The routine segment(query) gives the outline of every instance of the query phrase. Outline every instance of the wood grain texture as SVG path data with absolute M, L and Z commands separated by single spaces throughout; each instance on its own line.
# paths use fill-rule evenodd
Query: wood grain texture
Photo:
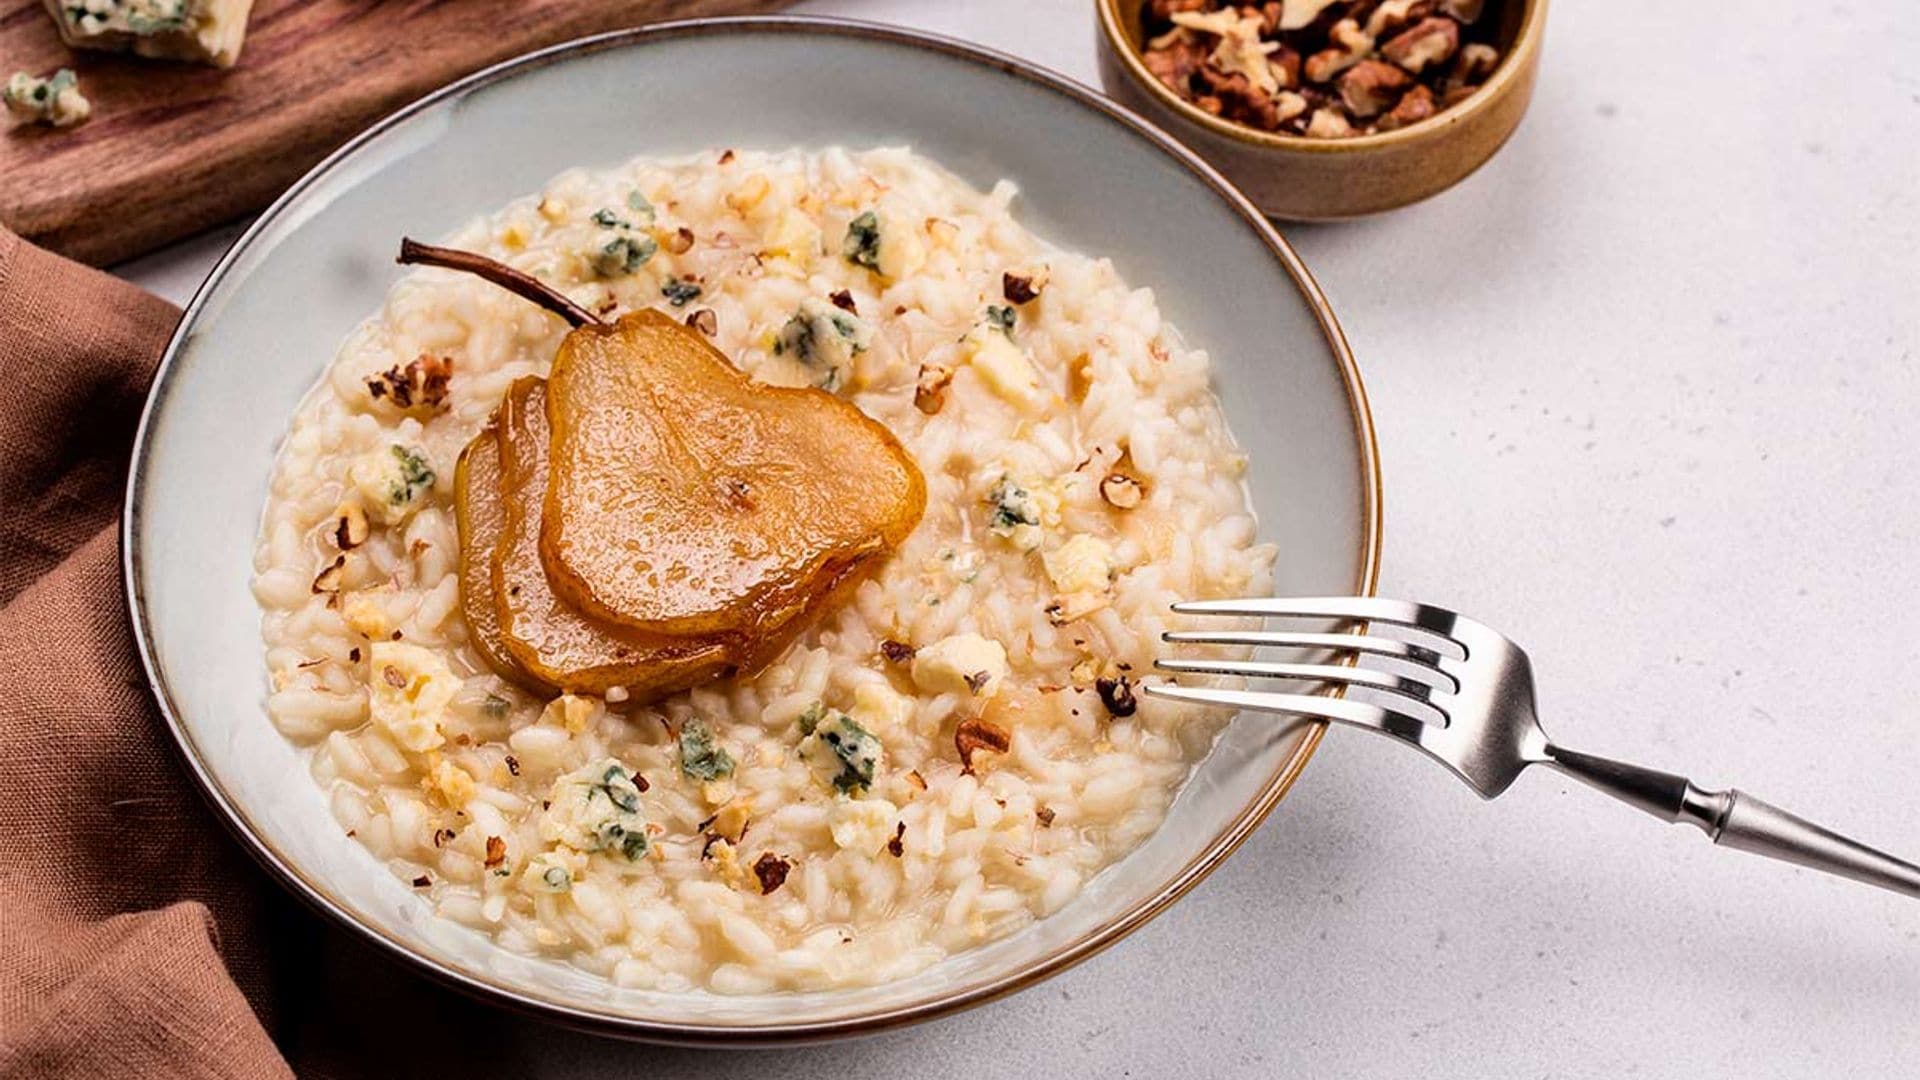
M 66 50 L 40 0 L 0 0 L 0 58 L 10 71 L 74 67 L 95 110 L 92 121 L 71 130 L 16 126 L 0 137 L 0 222 L 44 247 L 95 265 L 109 265 L 262 208 L 315 162 L 376 119 L 447 82 L 514 55 L 583 35 L 672 18 L 769 11 L 785 4 L 779 0 L 257 0 L 239 63 L 230 70 Z

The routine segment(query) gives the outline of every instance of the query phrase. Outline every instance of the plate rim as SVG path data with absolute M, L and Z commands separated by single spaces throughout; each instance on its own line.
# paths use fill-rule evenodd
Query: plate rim
M 269 205 L 224 252 L 186 305 L 154 372 L 132 445 L 120 531 L 123 591 L 143 674 L 179 755 L 224 826 L 280 886 L 381 952 L 453 989 L 514 1012 L 601 1035 L 683 1046 L 789 1045 L 873 1034 L 964 1011 L 1035 985 L 1122 940 L 1189 892 L 1244 843 L 1290 789 L 1326 732 L 1325 721 L 1307 721 L 1305 739 L 1228 826 L 1200 849 L 1166 883 L 1122 913 L 1031 963 L 976 985 L 934 994 L 910 1004 L 827 1020 L 743 1024 L 670 1022 L 555 1002 L 421 953 L 360 920 L 265 839 L 211 771 L 175 707 L 150 634 L 140 547 L 143 494 L 153 421 L 165 405 L 176 360 L 212 293 L 264 230 L 276 222 L 292 202 L 378 137 L 419 113 L 521 73 L 603 50 L 689 37 L 737 34 L 824 34 L 924 49 L 999 71 L 1066 98 L 1133 132 L 1189 170 L 1239 215 L 1282 264 L 1313 311 L 1346 390 L 1359 458 L 1363 538 L 1355 572 L 1355 595 L 1373 596 L 1379 572 L 1383 517 L 1378 446 L 1367 393 L 1349 344 L 1320 287 L 1292 247 L 1242 193 L 1199 156 L 1144 118 L 1063 74 L 992 48 L 923 30 L 839 17 L 782 15 L 690 18 L 649 24 L 569 40 L 496 63 L 440 88 L 384 116 L 314 165 Z

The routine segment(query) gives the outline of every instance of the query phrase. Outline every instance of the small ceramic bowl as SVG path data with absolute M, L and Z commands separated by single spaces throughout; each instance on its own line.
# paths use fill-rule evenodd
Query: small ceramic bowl
M 1348 219 L 1398 208 L 1435 195 L 1468 176 L 1493 155 L 1516 128 L 1530 101 L 1538 65 L 1548 0 L 1497 0 L 1489 5 L 1494 43 L 1502 55 L 1494 72 L 1470 97 L 1426 120 L 1392 131 L 1340 139 L 1317 139 L 1266 132 L 1214 116 L 1182 98 L 1150 73 L 1141 58 L 1141 0 L 1096 0 L 1101 81 L 1107 93 L 1173 134 L 1228 176 L 1268 215 L 1281 219 L 1311 221 Z

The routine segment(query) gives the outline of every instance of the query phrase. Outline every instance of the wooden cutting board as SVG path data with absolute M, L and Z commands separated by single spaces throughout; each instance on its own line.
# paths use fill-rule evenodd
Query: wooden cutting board
M 230 70 L 66 49 L 40 0 L 0 0 L 0 81 L 17 69 L 44 75 L 61 66 L 75 69 L 94 118 L 71 130 L 19 125 L 0 135 L 0 223 L 49 249 L 95 265 L 112 264 L 262 208 L 312 165 L 374 120 L 452 80 L 514 55 L 579 36 L 670 18 L 767 11 L 784 5 L 778 0 L 256 0 L 240 61 Z

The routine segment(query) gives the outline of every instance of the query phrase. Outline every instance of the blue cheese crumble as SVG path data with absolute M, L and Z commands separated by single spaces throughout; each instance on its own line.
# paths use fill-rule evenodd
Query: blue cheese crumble
M 631 862 L 644 858 L 652 848 L 646 821 L 640 813 L 640 782 L 633 772 L 614 758 L 606 758 L 557 779 L 550 792 L 540 827 L 541 839 L 584 853 L 599 852 Z
M 618 277 L 634 273 L 658 252 L 658 242 L 644 230 L 652 225 L 655 214 L 651 203 L 637 191 L 627 197 L 628 211 L 625 215 L 610 208 L 602 208 L 591 214 L 591 221 L 600 231 L 598 248 L 591 258 L 592 268 L 602 277 Z
M 0 92 L 0 101 L 10 116 L 20 123 L 40 123 L 59 128 L 71 127 L 83 122 L 91 115 L 91 104 L 78 90 L 77 76 L 72 70 L 62 68 L 46 79 L 37 78 L 26 72 L 16 72 Z
M 810 384 L 829 391 L 841 389 L 851 382 L 854 358 L 871 348 L 874 337 L 873 327 L 857 315 L 809 296 L 801 301 L 795 313 L 776 334 L 772 348 L 775 355 L 789 357 L 806 369 Z
M 436 476 L 422 448 L 393 444 L 360 456 L 349 466 L 348 480 L 359 492 L 372 515 L 388 525 L 400 524 L 417 508 L 422 497 L 435 483 Z
M 804 736 L 798 747 L 799 754 L 819 779 L 845 794 L 862 794 L 872 783 L 883 756 L 881 741 L 845 713 L 816 702 L 800 715 L 798 723 Z

